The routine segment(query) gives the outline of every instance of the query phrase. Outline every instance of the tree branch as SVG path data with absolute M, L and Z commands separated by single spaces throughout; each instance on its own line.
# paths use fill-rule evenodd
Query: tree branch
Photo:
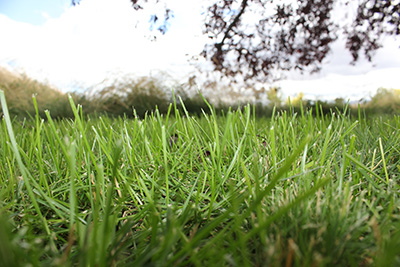
M 224 42 L 228 37 L 229 32 L 232 30 L 235 25 L 239 22 L 240 18 L 244 12 L 247 6 L 247 4 L 248 0 L 243 0 L 241 5 L 241 9 L 240 11 L 229 26 L 226 31 L 222 40 L 219 44 L 218 44 L 221 48 Z

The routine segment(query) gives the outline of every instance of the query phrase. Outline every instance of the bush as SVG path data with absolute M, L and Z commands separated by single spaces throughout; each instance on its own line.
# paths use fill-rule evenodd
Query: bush
M 45 116 L 44 111 L 49 110 L 54 118 L 68 117 L 72 116 L 67 99 L 67 95 L 64 94 L 48 84 L 42 83 L 30 78 L 24 74 L 18 74 L 12 73 L 4 69 L 0 69 L 0 88 L 4 91 L 7 98 L 10 114 L 13 116 L 21 117 L 32 116 L 36 113 L 32 100 L 34 94 L 37 101 L 39 113 L 41 117 Z
M 371 100 L 364 105 L 365 108 L 371 112 L 376 113 L 399 113 L 400 109 L 400 90 L 381 88 L 379 88 L 374 96 L 372 96 Z
M 128 76 L 113 80 L 107 80 L 90 89 L 85 94 L 71 93 L 73 100 L 82 105 L 84 113 L 88 115 L 99 114 L 106 114 L 110 116 L 120 116 L 133 117 L 135 111 L 137 116 L 143 118 L 145 114 L 153 111 L 157 108 L 160 113 L 168 113 L 169 105 L 173 102 L 172 89 L 175 91 L 177 110 L 184 111 L 180 99 L 184 102 L 185 107 L 189 114 L 200 115 L 204 112 L 211 112 L 200 94 L 195 94 L 189 85 L 175 83 L 168 87 L 164 81 L 172 81 L 171 77 L 163 75 L 156 77 L 142 77 L 136 78 Z M 0 68 L 0 88 L 5 91 L 9 107 L 10 115 L 19 117 L 33 116 L 36 112 L 32 100 L 32 95 L 36 96 L 40 117 L 46 118 L 44 111 L 49 110 L 53 118 L 64 118 L 73 116 L 66 94 L 59 91 L 50 85 L 36 81 L 23 74 L 15 74 Z M 291 109 L 295 112 L 301 112 L 300 102 L 304 110 L 313 108 L 313 115 L 317 115 L 316 110 L 321 111 L 325 114 L 329 114 L 333 111 L 343 112 L 348 102 L 342 98 L 337 98 L 334 102 L 320 101 L 316 102 L 304 99 L 301 92 L 289 102 L 284 103 L 279 87 L 272 87 L 268 90 L 262 89 L 257 96 L 260 100 L 261 94 L 266 96 L 268 103 L 264 104 L 259 101 L 254 104 L 254 111 L 257 116 L 270 117 L 275 106 L 276 111 Z M 361 106 L 367 114 L 399 113 L 400 107 L 400 90 L 379 88 L 377 92 L 368 102 L 364 102 Z M 215 103 L 217 113 L 226 111 L 230 108 L 238 110 L 239 106 L 225 103 Z M 359 107 L 353 105 L 350 111 L 356 115 Z M 206 100 L 211 103 L 210 99 Z

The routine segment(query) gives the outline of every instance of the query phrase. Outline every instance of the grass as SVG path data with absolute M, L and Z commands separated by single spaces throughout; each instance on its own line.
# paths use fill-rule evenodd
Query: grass
M 209 105 L 209 111 L 198 117 L 189 116 L 185 108 L 178 110 L 174 102 L 163 116 L 157 110 L 141 119 L 135 118 L 85 117 L 81 107 L 69 98 L 73 119 L 53 120 L 50 112 L 46 111 L 46 121 L 40 118 L 35 98 L 36 117 L 19 123 L 10 119 L 4 94 L 0 91 L 3 115 L 0 132 L 0 224 L 0 266 L 69 266 L 225 266 L 394 266 L 400 264 L 399 177 L 400 169 L 399 158 L 400 120 L 398 116 L 365 118 L 360 114 L 358 118 L 350 117 L 347 112 L 312 115 L 312 110 L 273 112 L 272 118 L 256 118 L 251 107 L 219 114 Z

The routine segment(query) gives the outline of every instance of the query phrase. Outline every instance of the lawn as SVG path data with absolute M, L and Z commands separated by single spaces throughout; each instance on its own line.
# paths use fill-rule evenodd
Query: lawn
M 319 110 L 307 110 L 274 112 L 271 118 L 256 117 L 252 106 L 217 114 L 212 107 L 201 116 L 192 116 L 171 104 L 167 114 L 161 115 L 157 110 L 142 119 L 85 116 L 84 109 L 69 98 L 75 119 L 53 120 L 48 110 L 44 121 L 38 116 L 21 121 L 9 117 L 4 95 L 0 90 L 3 115 L 0 132 L 0 266 L 270 266 L 400 266 L 400 260 L 400 150 L 400 116 L 366 117 L 360 108 L 358 117 L 350 116 L 350 112 L 322 114 Z

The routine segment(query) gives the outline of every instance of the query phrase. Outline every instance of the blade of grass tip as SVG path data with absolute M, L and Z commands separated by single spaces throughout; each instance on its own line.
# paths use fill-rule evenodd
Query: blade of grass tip
M 229 219 L 229 217 L 233 217 L 236 213 L 231 208 L 219 216 L 212 220 L 207 223 L 203 228 L 199 230 L 191 240 L 185 244 L 183 248 L 170 258 L 166 265 L 167 266 L 171 266 L 177 260 L 187 253 L 193 248 L 207 236 L 217 227 L 221 225 L 221 223 Z M 237 196 L 239 202 L 244 201 L 245 197 L 245 193 Z M 227 227 L 235 221 L 231 220 L 220 233 L 224 231 L 229 228 Z M 216 235 L 212 238 L 215 239 Z
M 212 112 L 212 117 L 214 129 L 214 143 L 216 147 L 216 157 L 219 158 L 220 158 L 221 152 L 220 147 L 219 134 L 219 130 L 217 120 L 216 114 L 215 113 L 213 109 Z
M 96 170 L 96 172 L 98 171 L 96 161 L 96 159 L 87 139 L 81 118 L 79 111 L 75 105 L 75 104 L 71 95 L 68 95 L 68 97 L 70 104 L 72 110 L 74 114 L 75 120 L 77 122 L 78 126 L 79 129 L 88 153 L 89 153 L 91 159 Z
M 306 164 L 307 154 L 308 148 L 308 144 L 305 145 L 307 146 L 305 146 L 302 158 L 301 165 L 301 170 L 304 174 L 306 171 Z
M 331 138 L 330 133 L 332 128 L 332 124 L 329 124 L 328 128 L 327 126 L 327 130 L 325 138 L 323 147 L 319 164 L 320 166 L 324 166 L 325 162 L 325 158 L 329 142 L 330 136 Z M 321 168 L 319 171 L 317 176 L 315 177 L 320 177 L 322 172 L 323 170 L 324 172 L 324 168 Z
M 167 113 L 165 119 L 165 125 L 169 126 L 168 125 L 169 119 L 170 118 L 170 114 L 172 110 L 173 105 L 170 103 L 168 107 Z
M 180 222 L 181 220 L 181 225 L 185 225 L 183 224 L 186 223 L 187 218 L 187 214 L 189 213 L 191 209 L 189 206 L 189 204 L 192 199 L 193 194 L 195 189 L 196 189 L 198 182 L 200 178 L 200 175 L 198 175 L 186 199 L 181 209 L 182 210 L 182 214 L 179 218 Z
M 382 159 L 383 167 L 386 179 L 387 184 L 389 185 L 389 180 L 386 164 L 386 162 L 383 149 L 381 138 L 379 138 L 379 145 Z
M 342 190 L 343 180 L 345 176 L 345 172 L 349 163 L 349 159 L 344 155 L 342 158 L 342 165 L 340 170 L 339 181 L 338 192 L 340 196 L 342 192 Z M 346 151 L 346 146 L 343 147 L 343 153 L 346 153 L 351 154 L 353 149 L 355 138 L 356 140 L 356 136 L 354 135 L 353 134 L 350 138 L 350 145 L 347 152 Z
M 172 96 L 174 111 L 175 118 L 178 122 L 179 121 L 180 113 L 179 115 L 179 110 L 177 106 L 177 102 L 176 100 L 177 98 L 175 94 L 175 92 L 173 89 Z M 183 102 L 181 98 L 179 97 L 181 102 Z
M 272 166 L 274 169 L 274 174 L 276 171 L 277 165 L 276 167 L 277 162 L 276 160 L 277 156 L 276 149 L 275 138 L 275 134 L 274 125 L 272 125 L 270 129 L 270 133 L 269 135 L 270 139 L 272 162 Z
M 325 115 L 323 111 L 323 107 L 322 102 L 319 106 L 320 110 L 320 113 L 321 117 L 320 118 L 322 122 L 323 128 L 326 128 Z
M 375 168 L 375 164 L 376 152 L 376 147 L 373 152 L 373 154 L 371 162 L 371 170 L 372 172 Z
M 206 104 L 212 113 L 212 111 L 213 109 L 211 105 L 203 95 L 200 90 L 198 92 L 201 97 Z
M 29 189 L 30 187 L 33 193 L 33 187 L 36 191 L 36 194 L 40 195 L 44 200 L 34 198 L 41 204 L 49 207 L 62 219 L 66 218 L 65 217 L 62 212 L 61 214 L 62 204 L 61 206 L 50 197 L 44 193 L 41 186 L 35 180 L 22 162 L 22 159 L 20 154 L 18 153 L 19 157 L 21 160 L 22 165 L 21 174 L 25 173 L 26 177 L 29 182 L 30 180 Z M 12 131 L 12 134 L 14 137 L 15 145 L 16 143 L 14 134 Z M 14 149 L 12 145 L 10 150 L 14 151 Z M 10 119 L 10 125 L 12 130 L 12 124 Z M 44 217 L 43 219 L 46 221 L 46 225 L 47 225 L 47 221 Z M 53 239 L 50 239 L 52 243 L 53 246 Z M 22 174 L 23 179 L 25 178 L 24 174 L 23 176 Z M 21 191 L 21 188 L 17 189 Z M 6 124 L 7 124 L 7 121 L 5 120 Z M 18 166 L 21 168 L 21 165 Z M 25 181 L 24 179 L 24 182 L 26 185 Z M 18 157 L 17 155 L 16 158 Z
M 4 118 L 6 123 L 8 133 L 15 156 L 24 181 L 26 187 L 28 192 L 28 194 L 37 213 L 42 220 L 44 228 L 49 236 L 50 234 L 50 230 L 48 226 L 46 218 L 42 214 L 34 193 L 31 186 L 26 167 L 24 165 L 20 156 L 18 147 L 13 130 L 5 97 L 4 91 L 0 89 L 0 102 L 2 107 L 3 113 Z
M 362 121 L 361 118 L 362 120 L 361 113 L 361 106 L 359 102 L 358 105 L 358 121 L 359 119 L 361 125 Z
M 266 188 L 262 191 L 242 216 L 242 220 L 243 220 L 248 217 L 255 208 L 261 203 L 265 196 L 267 196 L 270 191 L 274 188 L 276 184 L 280 179 L 291 167 L 293 163 L 300 154 L 311 139 L 311 136 L 307 136 L 303 141 L 290 156 L 284 163 L 284 164 L 272 178 L 270 182 Z
M 288 204 L 284 206 L 279 208 L 278 211 L 270 216 L 256 228 L 254 228 L 248 232 L 248 233 L 244 238 L 245 242 L 246 242 L 252 237 L 261 231 L 265 230 L 270 224 L 287 212 L 294 207 L 299 204 L 306 199 L 317 192 L 318 190 L 327 184 L 328 184 L 331 179 L 331 177 L 327 177 L 329 178 L 325 178 L 318 181 L 315 186 L 303 193 L 297 197 L 293 201 Z
M 229 130 L 232 128 L 230 128 L 232 125 L 232 112 L 228 111 L 226 116 L 226 120 L 225 127 L 221 144 L 221 147 L 223 150 L 226 144 L 227 140 L 229 140 L 229 136 L 230 132 Z
M 302 100 L 300 100 L 300 109 L 302 121 L 303 124 L 305 124 L 306 120 L 304 115 L 304 111 L 303 104 Z
M 247 137 L 248 133 L 250 118 L 250 110 L 248 109 L 246 113 L 246 119 L 245 128 L 243 133 L 239 144 L 236 150 L 233 158 L 225 174 L 224 175 L 224 179 L 222 184 L 229 178 L 237 161 L 239 153 L 241 152 L 242 148 L 244 142 Z
M 271 123 L 273 123 L 275 118 L 276 108 L 275 104 L 272 111 L 271 119 Z
M 115 216 L 112 216 L 112 208 L 114 205 L 113 200 L 112 202 L 113 196 L 114 187 L 113 183 L 110 183 L 110 184 L 107 191 L 107 196 L 106 203 L 103 220 L 104 221 L 100 222 L 100 226 L 99 226 L 101 230 L 100 235 L 100 255 L 100 260 L 97 262 L 102 266 L 106 266 L 107 258 L 108 255 L 107 250 L 108 246 L 109 246 L 112 233 L 109 225 L 113 219 L 113 223 L 111 225 L 115 225 Z
M 348 110 L 350 104 L 350 100 L 347 100 L 346 104 L 343 110 L 343 112 L 338 112 L 339 115 L 340 113 L 343 117 L 344 118 L 345 117 Z
M 374 172 L 372 171 L 362 163 L 349 154 L 347 153 L 345 153 L 345 156 L 351 160 L 355 165 L 359 167 L 366 172 L 370 174 L 379 180 L 385 182 L 381 177 Z M 366 176 L 364 177 L 373 185 L 375 189 L 380 190 L 379 185 L 373 180 L 370 177 Z
M 98 167 L 98 172 L 96 175 L 96 181 L 95 185 L 96 195 L 97 196 L 96 201 L 96 207 L 99 208 L 101 202 L 102 206 L 103 206 L 106 201 L 106 188 L 104 176 L 104 166 L 101 164 L 99 164 Z
M 76 171 L 75 173 L 76 159 L 76 144 L 74 140 L 70 145 L 68 150 L 69 156 L 67 159 L 68 161 L 70 176 L 70 227 L 70 231 L 72 231 L 74 223 L 75 223 L 75 218 L 77 207 L 76 188 L 75 183 L 75 179 Z
M 320 121 L 319 107 L 319 103 L 318 100 L 315 104 L 316 119 L 316 121 Z
M 63 153 L 67 158 L 69 155 L 65 146 L 60 137 L 57 133 L 57 130 L 53 120 L 52 119 L 48 110 L 46 110 L 45 113 L 46 116 L 50 125 L 50 127 L 52 131 L 53 135 L 56 139 Z
M 32 97 L 36 114 L 36 134 L 34 144 L 35 151 L 38 158 L 38 162 L 43 162 L 42 155 L 42 143 L 41 134 L 43 123 L 43 118 L 41 121 L 39 114 L 38 107 L 35 94 L 33 94 Z M 50 195 L 50 190 L 47 179 L 46 180 L 42 164 L 38 164 L 39 171 L 41 184 L 45 186 L 47 191 L 48 195 Z
M 163 155 L 164 163 L 165 175 L 166 197 L 166 201 L 167 207 L 169 204 L 169 181 L 168 176 L 169 174 L 168 167 L 167 152 L 168 154 L 166 142 L 167 138 L 166 135 L 165 126 L 163 125 L 161 129 L 162 129 L 162 141 Z
M 234 211 L 232 206 L 225 212 L 205 225 L 202 229 L 198 231 L 196 235 L 178 252 L 170 259 L 167 265 L 171 264 L 184 255 L 191 249 L 224 221 L 225 221 L 230 217 L 237 217 L 236 219 L 242 221 L 248 217 L 257 207 L 261 203 L 265 196 L 269 193 L 284 174 L 289 170 L 293 163 L 303 150 L 306 144 L 311 140 L 311 136 L 307 136 L 300 145 L 296 149 L 293 153 L 285 162 L 283 166 L 282 166 L 271 180 L 267 187 L 262 191 L 250 206 L 239 218 L 237 212 Z M 310 195 L 316 190 L 320 187 L 321 187 L 331 179 L 326 178 L 304 194 L 304 199 Z M 244 201 L 246 194 L 241 194 L 236 197 L 238 202 Z M 289 209 L 298 202 L 303 200 L 303 197 L 297 202 L 295 201 L 289 204 L 289 206 L 284 210 Z M 229 221 L 225 228 L 229 227 L 230 224 L 234 223 L 234 220 Z M 273 218 L 275 219 L 283 213 L 280 213 Z M 268 220 L 265 222 L 273 222 Z M 321 185 L 318 187 L 317 189 L 317 185 Z
M 341 138 L 343 138 L 349 134 L 351 132 L 353 132 L 354 128 L 359 125 L 359 121 L 355 121 L 351 126 L 349 126 L 345 132 L 345 134 L 344 132 L 341 136 Z

